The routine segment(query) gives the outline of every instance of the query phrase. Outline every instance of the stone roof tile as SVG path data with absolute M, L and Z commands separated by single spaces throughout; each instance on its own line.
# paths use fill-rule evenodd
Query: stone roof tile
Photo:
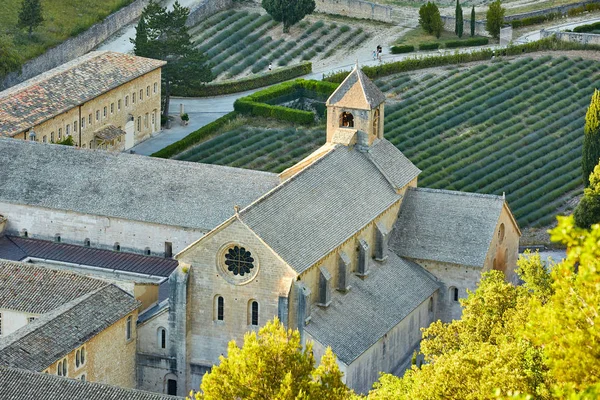
M 356 66 L 329 98 L 327 101 L 327 105 L 334 105 L 339 103 L 355 84 L 359 84 L 362 92 L 363 92 L 367 106 L 371 109 L 375 108 L 385 101 L 385 96 L 381 91 L 364 73 L 358 66 Z

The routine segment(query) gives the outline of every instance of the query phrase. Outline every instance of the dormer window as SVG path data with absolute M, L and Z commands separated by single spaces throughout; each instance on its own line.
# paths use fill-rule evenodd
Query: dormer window
M 342 113 L 340 117 L 340 127 L 353 128 L 354 126 L 354 118 L 352 114 L 348 112 L 342 112 Z

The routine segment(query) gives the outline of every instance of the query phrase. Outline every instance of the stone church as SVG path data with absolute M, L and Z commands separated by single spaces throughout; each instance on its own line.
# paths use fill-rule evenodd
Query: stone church
M 160 282 L 159 296 L 140 309 L 137 321 L 137 389 L 184 396 L 199 387 L 202 377 L 225 353 L 230 339 L 241 345 L 245 331 L 256 330 L 274 317 L 302 333 L 302 341 L 312 341 L 317 360 L 328 346 L 336 353 L 346 384 L 360 393 L 368 391 L 380 372 L 403 373 L 420 341 L 420 329 L 439 319 L 449 321 L 462 315 L 459 300 L 475 289 L 483 272 L 494 269 L 503 271 L 507 280 L 513 281 L 520 231 L 503 197 L 416 187 L 420 170 L 383 136 L 385 96 L 357 67 L 327 100 L 327 143 L 280 175 L 242 169 L 87 150 L 49 144 L 0 138 L 0 240 L 0 259 L 13 254 L 13 260 L 58 265 L 67 270 L 78 269 L 100 279 L 117 274 L 120 279 Z M 158 261 L 173 258 L 168 265 L 160 267 Z
M 474 290 L 483 271 L 501 269 L 508 280 L 513 280 L 520 232 L 504 198 L 497 196 L 417 188 L 419 171 L 394 145 L 383 138 L 384 95 L 357 67 L 328 99 L 327 143 L 279 176 L 280 183 L 246 206 L 235 206 L 230 217 L 176 255 L 180 267 L 171 274 L 170 300 L 141 315 L 138 361 L 138 382 L 142 389 L 161 391 L 168 380 L 181 394 L 198 388 L 202 378 L 226 351 L 228 342 L 233 339 L 241 345 L 245 331 L 256 330 L 275 315 L 288 327 L 301 330 L 303 341 L 312 341 L 317 359 L 329 345 L 337 356 L 346 384 L 358 392 L 368 392 L 380 371 L 400 373 L 410 364 L 410 357 L 419 344 L 421 328 L 438 319 L 448 321 L 461 317 L 459 299 L 467 296 L 467 289 Z M 156 332 L 166 332 L 167 340 L 157 347 Z

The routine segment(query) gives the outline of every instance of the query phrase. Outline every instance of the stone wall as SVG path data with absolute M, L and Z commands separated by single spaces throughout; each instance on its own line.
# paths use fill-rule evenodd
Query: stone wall
M 355 18 L 370 19 L 388 22 L 392 22 L 392 7 L 381 5 L 362 0 L 316 0 L 316 11 L 329 14 L 341 15 Z
M 19 329 L 28 324 L 29 317 L 36 317 L 40 314 L 35 314 L 24 312 L 0 308 L 0 338 L 4 337 Z
M 92 50 L 124 26 L 132 22 L 140 16 L 143 9 L 148 4 L 150 0 L 135 0 L 133 3 L 110 15 L 101 22 L 94 25 L 85 31 L 75 37 L 69 39 L 55 47 L 48 50 L 43 54 L 25 63 L 23 66 L 21 74 L 13 73 L 9 74 L 0 84 L 0 90 L 8 88 L 83 55 Z
M 444 24 L 444 30 L 454 32 L 456 18 L 452 16 L 441 16 L 442 20 Z M 484 21 L 475 21 L 475 34 L 480 36 L 491 37 L 491 35 L 487 32 Z M 471 24 L 470 15 L 464 14 L 464 22 L 463 37 L 470 35 Z
M 549 37 L 554 35 L 558 40 L 583 44 L 600 45 L 600 35 L 596 34 L 555 31 L 541 30 L 540 34 L 542 39 L 543 38 Z
M 559 13 L 565 15 L 567 14 L 569 10 L 587 5 L 588 4 L 596 3 L 600 3 L 600 0 L 587 0 L 589 1 L 584 1 L 561 6 L 553 7 L 524 13 L 511 15 L 504 18 L 505 22 L 509 22 L 514 20 L 518 20 L 542 15 L 546 15 L 554 13 Z
M 224 10 L 230 8 L 233 4 L 233 0 L 204 0 L 198 5 L 194 8 L 191 11 L 186 24 L 188 27 L 194 26 L 201 22 L 207 17 Z

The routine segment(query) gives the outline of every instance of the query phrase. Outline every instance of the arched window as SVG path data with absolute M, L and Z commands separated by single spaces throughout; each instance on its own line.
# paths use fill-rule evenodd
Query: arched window
M 151 249 L 148 247 L 146 247 L 144 251 L 145 255 L 149 255 L 147 256 L 151 255 Z
M 55 240 L 58 244 L 59 243 L 61 242 L 61 238 L 60 234 L 56 234 L 55 236 Z
M 91 242 L 89 238 L 86 238 L 84 241 L 84 245 L 85 247 L 89 247 L 91 246 Z
M 119 242 L 115 242 L 114 246 L 114 250 L 118 252 L 121 251 L 121 247 Z
M 214 312 L 214 320 L 219 321 L 223 321 L 224 319 L 224 298 L 219 295 L 215 297 Z
M 434 311 L 434 306 L 433 297 L 430 297 L 429 299 L 428 310 L 430 313 Z
M 78 368 L 80 365 L 80 350 L 77 350 L 76 354 L 75 363 L 76 367 Z
M 354 118 L 352 114 L 348 112 L 342 112 L 340 116 L 340 127 L 346 127 L 350 128 L 354 127 Z
M 256 326 L 258 326 L 259 322 L 259 305 L 257 301 L 253 300 L 251 300 L 249 306 L 249 325 Z
M 62 376 L 67 376 L 67 359 L 64 359 L 62 365 Z
M 57 374 L 58 376 L 62 376 L 62 361 L 59 361 L 57 365 Z
M 85 347 L 82 347 L 80 351 L 80 361 L 82 365 L 85 364 Z
M 162 327 L 161 326 L 158 330 L 158 344 L 159 348 L 164 349 L 166 348 L 166 329 Z
M 498 237 L 499 243 L 502 243 L 505 235 L 505 225 L 502 223 L 501 222 L 498 232 Z
M 21 234 L 22 237 L 27 238 L 28 236 L 28 231 L 26 229 L 22 229 Z
M 451 287 L 449 291 L 450 291 L 450 296 L 452 300 L 453 301 L 458 302 L 459 298 L 459 292 L 458 288 L 454 287 Z

